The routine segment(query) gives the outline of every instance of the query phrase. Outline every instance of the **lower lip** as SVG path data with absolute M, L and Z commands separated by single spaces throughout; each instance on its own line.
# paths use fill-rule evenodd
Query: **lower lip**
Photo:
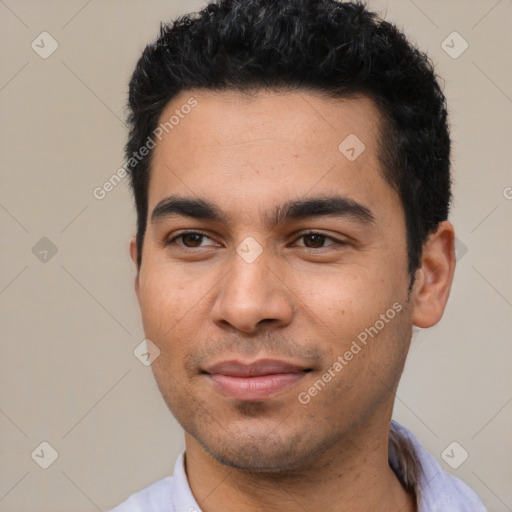
M 213 374 L 208 376 L 216 388 L 225 395 L 232 398 L 243 400 L 259 400 L 268 398 L 291 387 L 304 377 L 305 372 L 295 372 L 291 373 L 285 373 L 251 377 L 237 377 L 218 374 Z

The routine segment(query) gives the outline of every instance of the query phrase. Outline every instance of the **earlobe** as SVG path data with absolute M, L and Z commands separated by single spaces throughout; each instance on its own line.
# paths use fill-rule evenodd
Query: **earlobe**
M 413 324 L 418 327 L 425 328 L 431 327 L 440 321 L 442 316 L 450 293 L 455 267 L 454 230 L 453 225 L 447 221 L 439 223 L 437 231 L 432 233 L 424 245 L 421 263 L 416 275 L 417 281 L 413 288 Z
M 135 265 L 137 269 L 137 273 L 135 277 L 134 284 L 135 292 L 140 305 L 140 297 L 139 299 L 140 291 L 139 277 L 138 258 L 138 251 L 137 247 L 136 238 L 132 237 L 130 241 L 130 254 L 131 258 Z

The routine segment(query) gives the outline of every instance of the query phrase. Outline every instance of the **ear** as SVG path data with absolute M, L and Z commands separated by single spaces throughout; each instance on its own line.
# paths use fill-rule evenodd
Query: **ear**
M 135 291 L 139 305 L 140 303 L 140 292 L 139 277 L 138 256 L 138 251 L 137 247 L 136 238 L 132 237 L 130 241 L 130 255 L 132 260 L 136 266 L 137 272 L 134 283 Z
M 424 244 L 420 267 L 416 272 L 412 295 L 413 310 L 412 319 L 415 326 L 423 328 L 431 327 L 439 322 L 444 312 L 451 288 L 456 263 L 454 243 L 455 238 L 453 225 L 447 221 L 443 221 L 438 226 L 436 232 L 432 233 Z

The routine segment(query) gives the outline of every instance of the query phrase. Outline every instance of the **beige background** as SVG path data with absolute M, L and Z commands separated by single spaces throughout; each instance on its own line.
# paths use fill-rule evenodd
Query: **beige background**
M 122 164 L 126 132 L 123 121 L 128 79 L 144 45 L 156 37 L 160 22 L 203 5 L 200 1 L 73 0 L 59 1 L 0 0 L 0 28 L 3 65 L 0 70 L 1 153 L 0 224 L 1 233 L 0 300 L 2 341 L 0 415 L 0 510 L 12 512 L 77 512 L 109 509 L 136 491 L 171 472 L 178 453 L 184 448 L 181 430 L 168 411 L 154 383 L 151 371 L 135 358 L 132 352 L 144 337 L 132 285 L 134 273 L 128 254 L 128 239 L 134 231 L 135 217 L 126 180 L 100 201 L 92 195 Z M 399 24 L 433 59 L 445 83 L 451 114 L 456 199 L 452 216 L 460 242 L 458 269 L 445 318 L 434 328 L 416 333 L 396 403 L 394 417 L 413 431 L 446 469 L 469 483 L 493 512 L 512 510 L 512 349 L 511 345 L 512 279 L 510 268 L 512 221 L 512 145 L 511 0 L 378 0 L 369 4 Z M 454 440 L 469 452 L 469 458 L 457 469 L 450 469 L 440 454 Z M 459 58 L 449 57 L 440 44 L 455 30 L 470 44 Z M 30 46 L 46 30 L 60 45 L 52 55 L 44 60 Z M 47 441 L 59 454 L 49 469 L 43 469 L 31 458 L 42 461 L 40 442 Z M 56 246 L 56 254 L 41 252 L 49 248 L 41 238 L 46 237 Z

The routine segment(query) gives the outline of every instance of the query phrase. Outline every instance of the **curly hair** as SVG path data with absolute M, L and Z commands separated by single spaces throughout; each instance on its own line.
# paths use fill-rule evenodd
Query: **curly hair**
M 332 98 L 344 98 L 364 94 L 375 102 L 381 115 L 378 155 L 385 179 L 398 192 L 405 216 L 409 272 L 412 286 L 414 273 L 420 264 L 423 244 L 442 221 L 447 219 L 451 202 L 450 142 L 445 98 L 429 57 L 411 44 L 396 26 L 382 19 L 359 1 L 342 3 L 335 0 L 215 0 L 198 12 L 185 15 L 168 24 L 161 23 L 159 37 L 145 48 L 135 68 L 129 84 L 128 116 L 129 138 L 124 150 L 127 158 L 143 146 L 156 128 L 161 113 L 170 100 L 183 90 L 199 89 L 221 91 L 256 92 L 261 89 L 317 92 Z M 137 248 L 140 267 L 147 216 L 151 151 L 128 172 L 137 212 Z

